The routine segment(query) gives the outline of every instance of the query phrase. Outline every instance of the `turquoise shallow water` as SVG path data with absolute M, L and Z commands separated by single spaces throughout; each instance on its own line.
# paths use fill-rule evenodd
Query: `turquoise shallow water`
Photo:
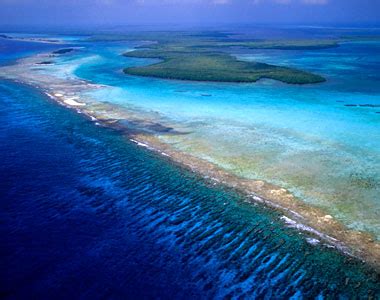
M 132 44 L 96 44 L 85 49 L 78 57 L 94 56 L 74 70 L 77 76 L 110 86 L 90 94 L 96 99 L 139 109 L 143 112 L 157 112 L 160 118 L 174 127 L 190 134 L 177 136 L 159 136 L 164 141 L 172 144 L 177 148 L 215 163 L 240 176 L 268 181 L 283 186 L 305 201 L 323 208 L 351 228 L 370 232 L 380 239 L 380 201 L 378 197 L 380 188 L 380 106 L 380 87 L 379 82 L 380 42 L 356 42 L 343 44 L 338 48 L 313 51 L 238 51 L 233 54 L 243 59 L 290 65 L 322 74 L 329 80 L 324 84 L 301 86 L 289 85 L 267 80 L 252 84 L 197 83 L 132 77 L 122 74 L 121 69 L 125 66 L 148 63 L 149 61 L 122 57 L 120 53 L 131 48 Z M 365 105 L 354 107 L 345 105 Z

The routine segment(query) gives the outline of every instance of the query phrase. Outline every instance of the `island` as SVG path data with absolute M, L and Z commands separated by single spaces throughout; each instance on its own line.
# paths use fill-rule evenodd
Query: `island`
M 72 48 L 62 48 L 64 49 L 60 49 L 52 52 L 54 54 L 64 54 L 74 51 L 74 49 Z
M 7 39 L 11 39 L 13 38 L 9 36 L 4 34 L 0 34 L 0 38 Z
M 166 34 L 163 38 L 159 35 L 155 38 L 151 34 L 148 38 L 156 41 L 139 47 L 132 51 L 124 53 L 126 57 L 159 59 L 159 62 L 144 66 L 130 67 L 124 69 L 125 73 L 131 75 L 154 77 L 168 79 L 198 81 L 230 82 L 243 83 L 255 82 L 261 79 L 271 79 L 290 84 L 308 84 L 325 82 L 325 78 L 317 74 L 289 67 L 278 66 L 259 62 L 249 62 L 239 60 L 228 52 L 228 48 L 239 47 L 268 49 L 275 48 L 293 49 L 298 48 L 303 49 L 311 47 L 317 49 L 336 46 L 335 41 L 328 42 L 324 41 L 297 41 L 282 42 L 268 41 L 238 41 L 226 35 L 186 35 L 182 36 L 178 34 L 171 37 Z

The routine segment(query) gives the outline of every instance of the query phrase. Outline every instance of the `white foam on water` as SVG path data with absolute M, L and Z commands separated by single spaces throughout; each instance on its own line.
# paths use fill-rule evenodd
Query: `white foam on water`
M 56 99 L 49 93 L 45 92 L 45 93 L 49 98 L 54 99 Z
M 288 227 L 297 229 L 298 230 L 302 231 L 309 232 L 327 241 L 335 243 L 337 242 L 337 239 L 334 238 L 328 235 L 322 233 L 309 226 L 299 223 L 285 216 L 282 216 L 280 219 L 284 221 Z
M 67 98 L 69 99 L 65 99 L 64 102 L 66 104 L 72 106 L 84 106 L 87 104 L 79 102 L 78 102 L 72 98 Z
M 261 203 L 265 201 L 260 197 L 254 195 L 253 197 L 252 195 L 252 199 L 253 199 L 258 202 L 262 202 Z
M 156 150 L 155 149 L 146 144 L 133 139 L 130 139 L 131 141 L 135 143 L 139 146 L 152 150 Z
M 320 240 L 313 238 L 306 238 L 306 240 L 309 244 L 314 245 L 316 245 L 320 243 Z

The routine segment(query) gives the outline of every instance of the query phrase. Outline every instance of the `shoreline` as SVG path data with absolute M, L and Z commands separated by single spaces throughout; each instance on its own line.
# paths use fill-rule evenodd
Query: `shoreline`
M 293 195 L 285 189 L 260 180 L 253 180 L 241 178 L 226 171 L 212 163 L 175 149 L 162 141 L 151 133 L 144 132 L 143 128 L 162 124 L 155 122 L 153 118 L 148 120 L 134 112 L 127 109 L 118 110 L 118 106 L 81 98 L 78 94 L 83 91 L 97 89 L 103 86 L 77 78 L 60 78 L 45 74 L 36 76 L 32 71 L 37 68 L 37 62 L 46 58 L 47 54 L 41 54 L 17 61 L 16 65 L 1 67 L 9 71 L 3 78 L 29 85 L 38 89 L 51 99 L 60 104 L 84 115 L 96 124 L 112 128 L 117 130 L 136 145 L 157 153 L 170 161 L 199 175 L 209 182 L 215 185 L 222 185 L 235 190 L 244 196 L 245 201 L 254 204 L 258 203 L 281 212 L 281 218 L 285 226 L 291 227 L 305 233 L 307 241 L 312 244 L 322 244 L 328 247 L 333 247 L 347 256 L 354 257 L 368 264 L 380 274 L 380 242 L 373 239 L 370 234 L 349 229 L 319 208 L 307 204 Z M 128 123 L 138 123 L 140 127 L 134 128 L 128 127 Z M 123 120 L 127 122 L 120 124 Z

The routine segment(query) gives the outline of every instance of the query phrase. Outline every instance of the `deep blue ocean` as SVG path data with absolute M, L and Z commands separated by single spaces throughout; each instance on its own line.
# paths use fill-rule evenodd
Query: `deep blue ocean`
M 73 111 L 56 104 L 36 89 L 13 82 L 0 80 L 0 242 L 1 248 L 0 297 L 4 299 L 256 299 L 346 298 L 380 296 L 379 276 L 362 264 L 322 245 L 312 246 L 299 231 L 284 227 L 279 214 L 268 209 L 246 203 L 243 198 L 232 191 L 212 185 L 201 178 L 130 142 L 118 132 L 99 126 Z M 49 45 L 16 42 L 14 49 L 11 42 L 0 41 L 1 63 L 10 63 L 13 59 L 30 53 L 49 49 Z

